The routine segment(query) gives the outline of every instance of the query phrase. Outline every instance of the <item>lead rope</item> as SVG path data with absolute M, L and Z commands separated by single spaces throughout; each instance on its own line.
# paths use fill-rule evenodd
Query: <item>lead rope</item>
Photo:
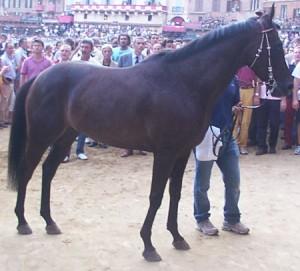
M 232 137 L 233 131 L 237 120 L 237 116 L 238 115 L 234 114 L 232 116 L 233 119 L 232 126 L 230 129 L 225 128 L 221 131 L 219 135 L 216 135 L 213 130 L 211 125 L 209 125 L 210 128 L 213 135 L 212 139 L 213 151 L 214 157 L 215 155 L 218 159 L 219 156 L 220 150 L 219 153 L 216 153 L 216 149 L 218 142 L 220 142 L 221 141 L 223 145 L 221 148 L 222 148 L 222 153 L 228 146 L 228 140 L 225 140 Z M 226 135 L 227 137 L 224 136 Z M 223 141 L 222 139 L 223 137 Z

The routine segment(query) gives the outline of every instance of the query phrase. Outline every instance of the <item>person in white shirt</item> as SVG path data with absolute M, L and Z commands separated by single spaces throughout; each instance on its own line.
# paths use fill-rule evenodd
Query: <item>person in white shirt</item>
M 295 111 L 296 109 L 296 113 L 297 133 L 297 144 L 294 154 L 299 155 L 300 155 L 300 103 L 300 61 L 295 68 L 292 74 L 294 77 L 293 97 L 293 99 L 292 106 Z

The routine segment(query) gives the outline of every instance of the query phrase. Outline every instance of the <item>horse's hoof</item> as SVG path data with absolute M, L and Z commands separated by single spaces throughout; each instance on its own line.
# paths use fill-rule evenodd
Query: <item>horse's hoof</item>
M 173 241 L 173 243 L 172 243 L 175 248 L 175 249 L 180 250 L 189 250 L 190 248 L 189 244 L 183 239 L 181 240 Z
M 156 251 L 155 249 L 153 250 L 145 250 L 143 253 L 143 257 L 144 257 L 146 261 L 151 262 L 158 262 L 162 260 L 160 256 Z
M 60 234 L 62 233 L 58 226 L 54 223 L 46 226 L 46 230 L 47 234 L 51 235 L 55 235 Z
M 23 235 L 27 235 L 32 234 L 32 230 L 28 224 L 26 223 L 27 224 L 18 225 L 17 228 L 19 234 Z

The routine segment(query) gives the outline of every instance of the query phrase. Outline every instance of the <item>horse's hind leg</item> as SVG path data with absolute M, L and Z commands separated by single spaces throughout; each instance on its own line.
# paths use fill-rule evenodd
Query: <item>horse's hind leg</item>
M 179 235 L 178 228 L 177 220 L 178 212 L 178 204 L 181 196 L 182 182 L 183 177 L 186 166 L 190 153 L 189 153 L 177 159 L 171 174 L 169 188 L 170 197 L 169 212 L 168 217 L 167 228 L 171 233 L 173 237 L 173 244 L 176 249 L 181 250 L 187 250 L 190 248 L 188 244 L 180 234 Z
M 42 193 L 40 214 L 45 220 L 47 225 L 46 230 L 48 234 L 59 234 L 62 233 L 51 216 L 50 205 L 50 198 L 51 182 L 54 176 L 59 165 L 63 160 L 68 153 L 72 144 L 76 137 L 77 132 L 72 129 L 68 130 L 54 143 L 48 156 L 43 164 L 42 183 Z
M 160 206 L 162 201 L 163 195 L 167 181 L 172 169 L 174 161 L 174 154 L 158 154 L 154 153 L 154 157 L 153 172 L 151 188 L 150 197 L 150 204 L 147 215 L 141 230 L 140 234 L 144 243 L 144 250 L 143 255 L 146 260 L 152 262 L 161 260 L 161 258 L 157 252 L 152 244 L 151 239 L 151 231 L 154 219 L 158 209 Z
M 23 161 L 21 165 L 20 172 L 21 176 L 18 177 L 19 180 L 18 185 L 17 204 L 16 202 L 15 212 L 17 216 L 18 220 L 18 224 L 17 229 L 19 234 L 31 234 L 32 231 L 25 218 L 24 213 L 24 205 L 25 201 L 27 184 L 31 178 L 33 173 L 41 158 L 47 147 L 48 146 L 40 146 L 33 142 L 29 142 L 25 153 Z

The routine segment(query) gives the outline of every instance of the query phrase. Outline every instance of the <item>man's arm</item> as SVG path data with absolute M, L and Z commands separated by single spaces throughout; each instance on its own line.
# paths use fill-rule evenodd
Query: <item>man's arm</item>
M 299 109 L 298 92 L 300 89 L 300 78 L 295 77 L 294 79 L 293 96 L 293 101 L 292 105 L 293 109 L 297 110 Z

